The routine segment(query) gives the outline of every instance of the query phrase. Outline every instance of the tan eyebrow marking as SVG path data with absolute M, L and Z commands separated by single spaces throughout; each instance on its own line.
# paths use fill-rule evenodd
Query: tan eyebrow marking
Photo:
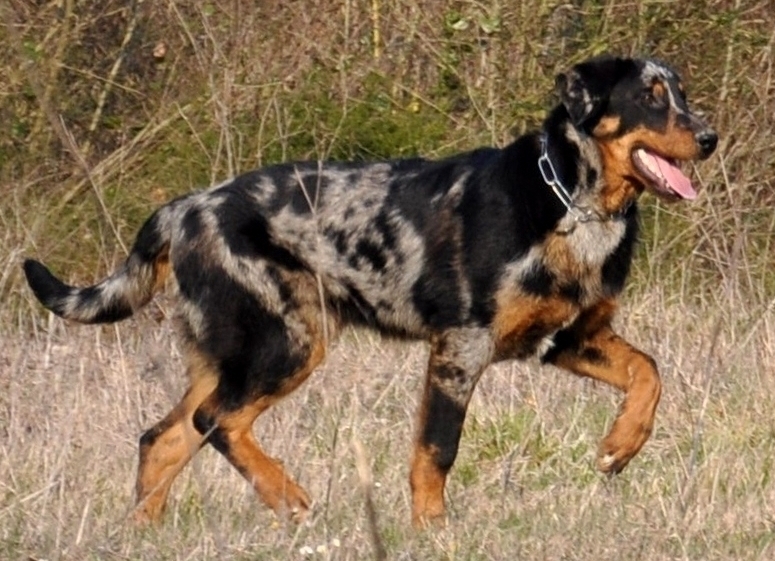
M 652 86 L 652 93 L 654 97 L 659 99 L 664 98 L 666 92 L 666 88 L 663 82 L 659 81 L 660 80 L 656 80 Z

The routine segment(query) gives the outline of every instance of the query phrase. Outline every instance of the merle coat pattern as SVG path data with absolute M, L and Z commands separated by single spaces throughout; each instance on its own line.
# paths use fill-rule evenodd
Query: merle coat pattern
M 560 102 L 548 115 L 542 130 L 522 136 L 503 149 L 485 148 L 440 160 L 412 159 L 365 163 L 304 162 L 275 165 L 245 174 L 214 187 L 173 200 L 156 211 L 143 226 L 124 265 L 105 280 L 89 288 L 67 287 L 37 261 L 24 262 L 29 285 L 44 305 L 62 317 L 86 323 L 115 322 L 137 312 L 170 277 L 178 291 L 190 386 L 178 406 L 141 437 L 136 514 L 139 520 L 155 520 L 162 514 L 172 481 L 199 447 L 210 443 L 238 469 L 274 511 L 299 519 L 310 509 L 310 497 L 259 446 L 251 429 L 257 416 L 304 381 L 322 360 L 342 325 L 356 321 L 399 336 L 429 340 L 430 354 L 411 468 L 413 522 L 420 526 L 444 516 L 443 486 L 455 458 L 468 402 L 481 373 L 494 361 L 532 357 L 615 386 L 626 394 L 621 410 L 599 449 L 598 468 L 607 473 L 619 472 L 643 446 L 651 431 L 661 388 L 655 361 L 617 336 L 610 327 L 616 301 L 627 276 L 637 232 L 637 198 L 645 188 L 667 199 L 692 199 L 697 193 L 676 164 L 709 156 L 716 146 L 716 134 L 689 110 L 679 76 L 658 61 L 602 57 L 577 65 L 556 79 Z M 545 181 L 538 164 L 542 156 L 552 167 Z

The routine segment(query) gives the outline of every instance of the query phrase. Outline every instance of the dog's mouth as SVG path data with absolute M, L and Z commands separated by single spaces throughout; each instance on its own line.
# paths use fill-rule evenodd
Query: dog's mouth
M 633 152 L 632 159 L 635 166 L 644 177 L 649 180 L 650 185 L 656 193 L 670 199 L 694 200 L 697 196 L 697 192 L 693 186 L 691 181 L 680 168 L 677 160 L 666 158 L 643 148 L 638 148 Z

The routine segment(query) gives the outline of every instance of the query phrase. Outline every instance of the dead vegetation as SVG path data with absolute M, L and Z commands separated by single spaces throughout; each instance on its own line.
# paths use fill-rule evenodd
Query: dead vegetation
M 703 0 L 695 2 L 454 2 L 406 0 L 262 2 L 11 0 L 0 7 L 3 83 L 0 87 L 0 115 L 6 131 L 0 141 L 0 425 L 0 559 L 253 559 L 258 558 L 361 559 L 374 557 L 377 540 L 391 559 L 771 559 L 773 552 L 775 425 L 775 212 L 775 76 L 775 7 L 770 0 Z M 722 135 L 718 153 L 695 169 L 704 192 L 694 205 L 666 206 L 646 199 L 643 240 L 619 325 L 625 334 L 657 357 L 665 385 L 656 434 L 625 473 L 609 482 L 593 471 L 594 447 L 612 419 L 620 396 L 602 387 L 529 364 L 499 366 L 484 377 L 473 404 L 449 491 L 452 515 L 448 529 L 418 535 L 409 529 L 406 465 L 425 356 L 423 345 L 400 346 L 363 332 L 347 332 L 330 361 L 300 392 L 261 419 L 256 428 L 272 454 L 282 457 L 318 502 L 308 525 L 281 528 L 234 471 L 212 452 L 202 453 L 178 485 L 165 526 L 141 531 L 126 523 L 132 495 L 137 437 L 175 401 L 182 387 L 180 359 L 169 321 L 156 322 L 154 310 L 119 326 L 98 329 L 69 326 L 44 315 L 21 283 L 21 256 L 37 254 L 72 280 L 90 281 L 118 262 L 146 214 L 164 200 L 244 170 L 279 160 L 310 158 L 369 158 L 415 154 L 440 155 L 486 143 L 501 144 L 540 121 L 550 103 L 553 74 L 602 50 L 663 57 L 682 71 L 694 99 Z M 374 481 L 366 501 L 359 473 Z

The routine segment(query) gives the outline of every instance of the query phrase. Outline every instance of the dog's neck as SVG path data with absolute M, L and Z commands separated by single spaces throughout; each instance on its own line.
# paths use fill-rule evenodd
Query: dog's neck
M 606 173 L 598 144 L 593 138 L 573 125 L 564 108 L 560 106 L 553 111 L 547 119 L 540 137 L 541 149 L 538 165 L 548 189 L 552 190 L 557 198 L 567 209 L 567 215 L 562 221 L 561 228 L 573 228 L 578 222 L 604 221 L 618 219 L 627 214 L 637 198 L 637 193 L 630 189 L 621 189 L 623 193 L 635 195 L 618 198 L 616 201 L 611 201 L 610 193 L 620 190 L 618 185 L 609 185 L 610 179 Z

